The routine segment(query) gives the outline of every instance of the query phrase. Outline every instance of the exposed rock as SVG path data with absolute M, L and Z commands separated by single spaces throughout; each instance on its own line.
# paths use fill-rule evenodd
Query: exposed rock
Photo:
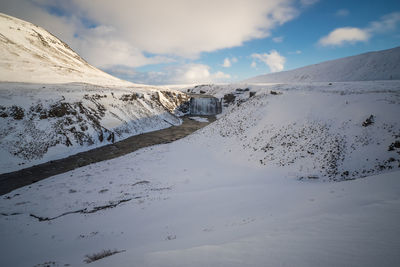
M 398 150 L 400 147 L 400 141 L 396 140 L 398 141 L 396 141 L 391 144 L 390 145 L 388 149 L 388 151 L 394 151 L 396 147 Z
M 234 94 L 230 93 L 229 94 L 225 94 L 223 98 L 225 104 L 228 105 L 234 102 L 236 98 L 236 96 Z
M 10 109 L 10 116 L 12 117 L 16 120 L 22 120 L 24 117 L 25 116 L 24 109 L 20 107 L 13 105 Z
M 374 117 L 373 115 L 369 115 L 371 116 L 365 120 L 362 124 L 363 127 L 366 127 L 373 124 L 374 122 Z

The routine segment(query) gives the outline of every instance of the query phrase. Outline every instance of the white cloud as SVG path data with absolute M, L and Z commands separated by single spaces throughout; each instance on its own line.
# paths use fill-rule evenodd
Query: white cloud
M 231 63 L 229 58 L 225 58 L 223 63 L 222 66 L 227 68 L 231 67 Z
M 216 81 L 227 80 L 231 78 L 231 75 L 224 73 L 220 71 L 215 72 L 217 73 L 211 75 L 213 81 Z
M 392 31 L 396 29 L 397 25 L 400 21 L 400 12 L 395 12 L 383 16 L 380 20 L 371 22 L 368 27 L 363 29 L 354 27 L 348 27 L 338 28 L 329 33 L 328 35 L 321 38 L 317 43 L 323 46 L 339 46 L 343 45 L 347 43 L 353 44 L 357 42 L 365 42 L 369 40 L 373 35 L 387 32 L 388 31 Z
M 125 80 L 132 81 L 136 83 L 142 83 L 141 80 L 143 80 L 144 74 L 136 71 L 134 68 L 129 67 L 122 65 L 113 65 L 115 66 L 111 66 L 108 68 L 104 68 L 104 71 L 112 75 Z
M 329 33 L 327 36 L 321 38 L 318 43 L 323 46 L 338 46 L 342 45 L 346 43 L 350 43 L 363 42 L 367 41 L 370 37 L 369 33 L 365 30 L 357 28 L 351 27 L 345 27 L 341 28 L 338 28 Z
M 168 62 L 177 57 L 192 58 L 198 57 L 201 52 L 208 52 L 242 45 L 244 42 L 269 36 L 271 30 L 297 16 L 299 12 L 293 0 L 273 0 L 269 1 L 259 0 L 223 0 L 207 1 L 173 0 L 166 1 L 152 0 L 145 1 L 141 0 L 97 0 L 95 4 L 91 1 L 73 0 L 69 1 L 57 0 L 15 0 L 0 2 L 0 11 L 28 20 L 49 30 L 69 44 L 88 61 L 98 66 L 108 66 L 116 63 L 137 66 L 162 62 Z M 63 11 L 56 15 L 49 12 L 49 7 Z M 99 55 L 107 55 L 106 59 L 99 59 Z M 88 27 L 87 22 L 94 24 Z
M 282 36 L 278 36 L 280 37 L 276 37 L 272 38 L 273 42 L 278 43 L 284 42 L 283 41 L 284 37 Z
M 278 53 L 276 50 L 272 50 L 268 53 L 260 54 L 255 53 L 251 55 L 252 58 L 256 60 L 260 61 L 266 64 L 269 68 L 271 72 L 276 72 L 281 71 L 284 69 L 284 65 L 286 61 L 286 58 Z M 252 62 L 252 66 L 253 68 L 253 64 Z
M 226 82 L 230 80 L 231 76 L 221 71 L 211 72 L 211 68 L 207 65 L 201 64 L 184 64 L 182 65 L 174 65 L 166 66 L 163 70 L 155 72 L 154 71 L 148 72 L 137 72 L 133 69 L 122 66 L 114 66 L 105 70 L 109 73 L 137 83 L 152 84 L 182 84 L 205 83 Z
M 150 56 L 145 56 L 142 51 L 133 46 L 127 41 L 111 38 L 112 35 L 103 35 L 95 32 L 97 28 L 91 30 L 87 30 L 86 37 L 74 42 L 73 45 L 88 59 L 91 64 L 102 68 L 106 68 L 113 65 L 123 65 L 131 67 L 137 67 L 145 65 L 161 63 L 170 63 L 175 61 L 174 58 L 160 55 Z
M 99 25 L 95 27 L 87 27 L 78 16 L 80 12 L 76 11 L 77 15 L 56 16 L 49 13 L 43 8 L 44 4 L 50 3 L 55 7 L 69 9 L 73 8 L 65 1 L 58 1 L 36 0 L 32 1 L 22 0 L 15 0 L 11 1 L 0 1 L 0 10 L 6 13 L 31 22 L 44 28 L 65 42 L 91 64 L 101 68 L 107 68 L 112 65 L 125 65 L 131 67 L 136 67 L 151 64 L 175 62 L 174 57 L 162 55 L 145 56 L 143 51 L 134 46 L 126 39 L 121 37 L 118 31 L 115 27 L 107 25 Z
M 184 83 L 209 83 L 223 81 L 229 79 L 231 75 L 219 71 L 215 73 L 210 72 L 210 66 L 203 64 L 187 64 L 182 66 L 176 66 L 168 68 L 166 73 L 167 79 L 165 80 L 169 83 L 177 83 L 175 84 Z
M 257 63 L 254 61 L 252 61 L 251 66 L 252 68 L 256 68 L 257 67 Z
M 340 9 L 334 14 L 339 17 L 344 17 L 349 15 L 350 14 L 349 10 L 345 9 Z
M 297 54 L 297 55 L 302 53 L 302 51 L 300 50 L 295 50 L 297 51 L 288 52 L 288 54 Z
M 271 29 L 292 19 L 298 14 L 291 0 L 274 0 L 270 1 L 256 0 L 218 0 L 210 2 L 205 1 L 172 0 L 166 1 L 148 0 L 118 1 L 100 0 L 96 1 L 96 8 L 93 8 L 93 3 L 86 1 L 74 0 L 75 5 L 79 6 L 88 16 L 102 25 L 112 26 L 131 43 L 140 50 L 155 54 L 166 54 L 191 58 L 196 57 L 202 52 L 208 52 L 230 47 L 239 46 L 246 41 L 265 37 L 269 35 Z
M 400 12 L 395 12 L 386 15 L 381 18 L 381 20 L 377 21 L 371 22 L 367 30 L 368 31 L 372 33 L 382 33 L 396 29 L 397 25 L 400 21 Z
M 226 68 L 228 68 L 232 66 L 232 63 L 237 63 L 238 61 L 239 60 L 235 57 L 231 57 L 233 58 L 225 58 L 223 63 L 224 64 L 220 65 Z

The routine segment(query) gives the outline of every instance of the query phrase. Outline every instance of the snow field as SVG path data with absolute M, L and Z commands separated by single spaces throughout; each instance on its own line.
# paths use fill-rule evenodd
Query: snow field
M 119 158 L 86 166 L 16 190 L 2 197 L 0 201 L 0 225 L 4 255 L 1 265 L 26 266 L 52 261 L 54 266 L 68 264 L 75 266 L 84 265 L 85 255 L 96 253 L 106 249 L 125 251 L 92 263 L 95 266 L 333 266 L 397 266 L 399 262 L 400 232 L 397 223 L 400 217 L 400 174 L 397 166 L 367 174 L 361 179 L 339 182 L 324 175 L 318 150 L 313 154 L 289 150 L 285 145 L 276 146 L 276 160 L 267 159 L 265 165 L 258 161 L 269 152 L 255 150 L 275 139 L 299 135 L 306 124 L 319 133 L 306 132 L 305 136 L 313 140 L 322 134 L 329 146 L 332 137 L 341 136 L 347 143 L 341 154 L 347 159 L 340 164 L 340 169 L 359 170 L 364 168 L 365 159 L 374 156 L 383 161 L 388 155 L 398 158 L 398 151 L 386 151 L 392 134 L 398 131 L 398 92 L 389 89 L 392 85 L 378 87 L 373 83 L 354 83 L 343 87 L 337 86 L 330 93 L 319 86 L 307 85 L 305 89 L 282 85 L 267 87 L 253 87 L 257 94 L 245 102 L 228 108 L 219 120 L 188 137 L 169 144 L 145 148 Z M 369 145 L 356 142 L 354 151 L 349 144 L 356 135 L 364 136 Z M 301 155 L 305 156 L 283 166 L 278 161 L 286 161 L 287 152 L 291 158 Z M 298 137 L 296 146 L 302 145 L 307 149 L 314 143 Z M 365 128 L 361 125 L 370 114 L 374 114 L 375 122 Z M 319 172 L 319 179 L 310 179 L 307 175 Z M 392 132 L 385 130 L 384 125 L 392 125 Z M 17 256 L 14 251 L 25 254 L 24 258 Z M 271 90 L 281 93 L 271 95 Z M 326 125 L 321 131 L 317 126 Z M 367 168 L 375 166 L 371 162 Z M 339 173 L 338 180 L 343 178 Z

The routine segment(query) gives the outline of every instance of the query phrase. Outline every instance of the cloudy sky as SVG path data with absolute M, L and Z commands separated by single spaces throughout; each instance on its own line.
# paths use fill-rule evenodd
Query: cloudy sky
M 169 84 L 223 82 L 236 82 L 256 75 L 291 69 L 328 60 L 375 50 L 389 49 L 400 45 L 400 1 L 395 0 L 216 0 L 14 0 L 0 0 L 0 12 L 8 14 L 31 22 L 43 27 L 67 43 L 91 64 L 118 77 L 140 83 L 153 84 Z

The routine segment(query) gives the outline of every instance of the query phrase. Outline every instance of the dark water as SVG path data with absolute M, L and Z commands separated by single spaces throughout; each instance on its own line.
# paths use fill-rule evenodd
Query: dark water
M 0 175 L 0 195 L 6 194 L 16 189 L 36 182 L 46 178 L 94 163 L 118 157 L 132 152 L 142 148 L 154 145 L 169 143 L 182 138 L 202 128 L 215 120 L 215 116 L 203 116 L 208 118 L 209 122 L 200 122 L 192 120 L 187 117 L 183 117 L 183 123 L 179 126 L 173 126 L 169 128 L 133 136 L 115 143 L 97 148 L 70 156 L 66 158 L 52 161 L 17 171 Z

